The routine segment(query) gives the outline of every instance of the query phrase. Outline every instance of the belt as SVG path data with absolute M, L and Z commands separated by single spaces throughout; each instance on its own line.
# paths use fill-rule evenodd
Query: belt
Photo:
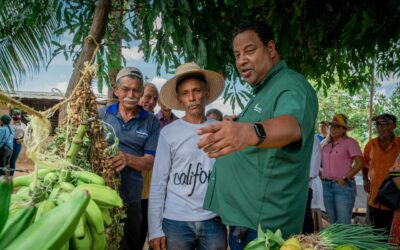
M 333 179 L 324 178 L 323 180 L 322 178 L 322 181 L 333 182 L 337 182 L 337 180 Z
M 338 182 L 338 179 L 331 179 L 325 178 L 323 179 L 322 180 L 322 181 L 333 182 Z M 349 181 L 353 181 L 354 179 L 355 178 L 351 178 L 350 180 L 349 178 Z

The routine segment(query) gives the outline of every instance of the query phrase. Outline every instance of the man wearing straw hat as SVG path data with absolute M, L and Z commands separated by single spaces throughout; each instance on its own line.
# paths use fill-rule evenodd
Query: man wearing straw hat
M 203 202 L 214 160 L 208 157 L 206 153 L 196 148 L 200 137 L 195 133 L 198 128 L 217 122 L 205 116 L 205 106 L 218 98 L 224 88 L 224 80 L 222 76 L 215 72 L 201 69 L 196 63 L 186 63 L 177 68 L 176 75 L 165 83 L 160 92 L 160 98 L 163 104 L 172 109 L 185 110 L 185 115 L 181 118 L 164 127 L 160 133 L 150 189 L 149 204 L 149 234 L 150 246 L 155 250 L 163 249 L 176 250 L 213 250 L 226 249 L 226 228 L 216 214 L 203 209 Z
M 225 224 L 230 225 L 230 246 L 232 250 L 243 249 L 247 243 L 258 236 L 256 230 L 259 225 L 264 229 L 281 229 L 284 237 L 301 232 L 306 204 L 311 155 L 314 137 L 313 132 L 318 109 L 318 103 L 315 91 L 303 76 L 289 68 L 278 52 L 272 30 L 266 23 L 254 22 L 241 25 L 233 34 L 233 50 L 237 69 L 241 76 L 251 86 L 254 95 L 236 121 L 224 121 L 199 129 L 198 134 L 203 135 L 197 147 L 204 150 L 210 157 L 217 158 L 210 180 L 204 206 L 219 215 Z
M 142 246 L 140 241 L 141 229 L 141 197 L 143 185 L 143 180 L 142 171 L 152 169 L 159 132 L 159 123 L 156 117 L 138 104 L 140 98 L 143 94 L 143 75 L 140 70 L 134 67 L 125 67 L 118 72 L 116 79 L 116 85 L 114 88 L 114 93 L 118 98 L 118 102 L 99 110 L 99 118 L 112 126 L 115 131 L 115 136 L 119 137 L 119 154 L 112 159 L 114 169 L 120 173 L 121 181 L 120 194 L 125 204 L 127 217 L 124 222 L 124 236 L 121 242 L 121 249 L 126 249 L 141 250 Z M 111 137 L 109 143 L 112 143 L 114 138 Z

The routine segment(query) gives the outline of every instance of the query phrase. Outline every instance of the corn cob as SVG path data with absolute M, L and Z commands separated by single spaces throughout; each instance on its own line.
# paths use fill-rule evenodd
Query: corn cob
M 11 200 L 11 195 L 13 187 L 11 179 L 7 177 L 0 177 L 0 234 L 7 220 L 9 213 L 10 202 Z
M 33 176 L 29 175 L 24 175 L 26 176 L 20 176 L 13 178 L 13 186 L 16 187 L 29 186 L 31 183 L 33 179 Z
M 104 224 L 106 227 L 112 224 L 112 220 L 109 209 L 105 208 L 101 208 L 102 215 L 104 223 Z
M 79 239 L 84 237 L 85 235 L 86 218 L 83 214 L 79 220 L 77 227 L 75 229 L 74 233 L 74 237 L 78 238 Z
M 60 187 L 63 191 L 68 192 L 72 192 L 75 188 L 76 187 L 72 184 L 68 182 L 60 182 Z
M 29 225 L 30 225 L 34 215 L 35 215 L 36 209 L 33 205 L 30 205 L 26 207 L 17 212 L 17 214 L 9 219 L 6 224 L 0 235 L 0 249 L 5 249 L 19 234 L 20 236 L 22 232 L 27 229 Z
M 48 200 L 44 200 L 38 207 L 35 218 L 35 222 L 39 220 L 39 218 L 40 218 L 45 214 L 55 207 L 55 203 L 52 201 Z
M 75 171 L 72 175 L 84 182 L 90 184 L 94 184 L 105 185 L 105 183 L 104 178 L 94 173 L 86 171 Z
M 90 200 L 88 205 L 86 208 L 85 215 L 87 220 L 87 224 L 91 226 L 95 231 L 96 233 L 100 234 L 104 232 L 104 223 L 101 210 L 100 209 L 95 202 L 91 199 Z
M 122 200 L 116 191 L 107 186 L 100 185 L 96 184 L 81 184 L 75 189 L 82 190 L 87 190 L 90 194 L 91 198 L 101 207 L 117 207 L 122 208 L 123 205 Z
M 96 231 L 93 227 L 89 226 L 90 232 L 91 232 L 92 240 L 92 249 L 100 250 L 104 250 L 106 246 L 106 238 L 104 232 L 99 234 Z
M 44 177 L 43 182 L 46 186 L 51 185 L 52 185 L 58 181 L 59 177 L 56 173 L 52 172 L 47 173 Z
M 57 198 L 56 203 L 58 205 L 60 205 L 68 201 L 68 199 L 69 201 L 71 197 L 71 193 L 61 192 L 60 192 Z
M 70 241 L 70 244 L 74 250 L 84 250 L 95 249 L 93 248 L 92 247 L 92 237 L 88 227 L 86 225 L 85 228 L 84 237 L 79 238 L 74 235 L 72 237 Z
M 87 192 L 74 192 L 70 200 L 53 209 L 44 215 L 21 234 L 5 249 L 8 250 L 32 250 L 55 249 L 59 249 L 63 247 L 72 236 L 81 216 L 83 215 L 90 198 Z

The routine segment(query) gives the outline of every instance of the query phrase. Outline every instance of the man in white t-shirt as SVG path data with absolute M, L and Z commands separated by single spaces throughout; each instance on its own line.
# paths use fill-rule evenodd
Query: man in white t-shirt
M 226 235 L 226 229 L 217 215 L 203 208 L 203 203 L 214 160 L 208 157 L 205 152 L 196 148 L 200 138 L 196 133 L 197 129 L 217 121 L 209 119 L 205 116 L 205 106 L 218 98 L 224 87 L 224 80 L 222 76 L 215 72 L 200 69 L 199 65 L 192 63 L 186 63 L 177 68 L 176 75 L 165 83 L 160 92 L 160 98 L 163 104 L 173 109 L 184 110 L 186 114 L 181 118 L 164 127 L 160 132 L 150 188 L 149 205 L 149 234 L 150 246 L 155 250 L 163 249 L 176 250 L 225 250 L 227 246 Z

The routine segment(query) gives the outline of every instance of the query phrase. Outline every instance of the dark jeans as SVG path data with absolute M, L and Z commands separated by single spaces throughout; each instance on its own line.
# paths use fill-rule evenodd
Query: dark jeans
M 303 234 L 310 234 L 314 232 L 314 224 L 312 216 L 311 202 L 313 197 L 313 191 L 310 187 L 308 190 L 308 196 L 307 201 L 305 214 L 304 219 L 303 230 Z
M 217 217 L 202 221 L 177 221 L 164 218 L 163 220 L 162 227 L 167 240 L 167 250 L 193 250 L 195 249 L 200 250 L 226 250 L 227 246 L 226 239 L 226 226 L 222 224 L 221 219 Z
M 387 231 L 386 234 L 389 235 L 391 228 L 394 212 L 393 210 L 385 210 L 379 209 L 369 206 L 369 213 L 371 224 L 376 228 L 384 229 Z
M 356 186 L 355 181 L 349 181 L 343 186 L 339 185 L 336 181 L 328 180 L 322 180 L 323 189 L 323 193 L 324 203 L 328 217 L 330 223 L 351 224 L 352 214 L 353 209 L 355 201 L 356 193 Z
M 138 202 L 134 202 L 126 204 L 126 214 L 127 216 L 124 221 L 124 236 L 121 241 L 120 246 L 120 250 L 142 250 L 143 246 L 140 244 L 141 226 L 141 201 L 136 201 Z
M 229 229 L 229 245 L 231 250 L 243 250 L 248 243 L 257 238 L 257 231 L 253 229 L 245 228 L 240 228 L 245 230 L 239 230 L 239 227 L 234 226 L 230 226 Z
M 142 221 L 141 224 L 141 230 L 140 245 L 143 246 L 146 240 L 148 231 L 148 199 L 142 199 L 141 202 Z
M 1 169 L 5 169 L 10 163 L 10 159 L 13 151 L 7 146 L 4 145 L 0 150 L 0 167 Z M 5 171 L 4 170 L 0 170 L 0 176 L 3 175 L 5 175 Z
M 14 142 L 13 148 L 13 152 L 10 161 L 10 168 L 13 170 L 17 169 L 16 168 L 16 162 L 20 153 L 22 149 L 22 143 L 18 144 Z M 14 175 L 14 171 L 11 171 L 10 175 Z

